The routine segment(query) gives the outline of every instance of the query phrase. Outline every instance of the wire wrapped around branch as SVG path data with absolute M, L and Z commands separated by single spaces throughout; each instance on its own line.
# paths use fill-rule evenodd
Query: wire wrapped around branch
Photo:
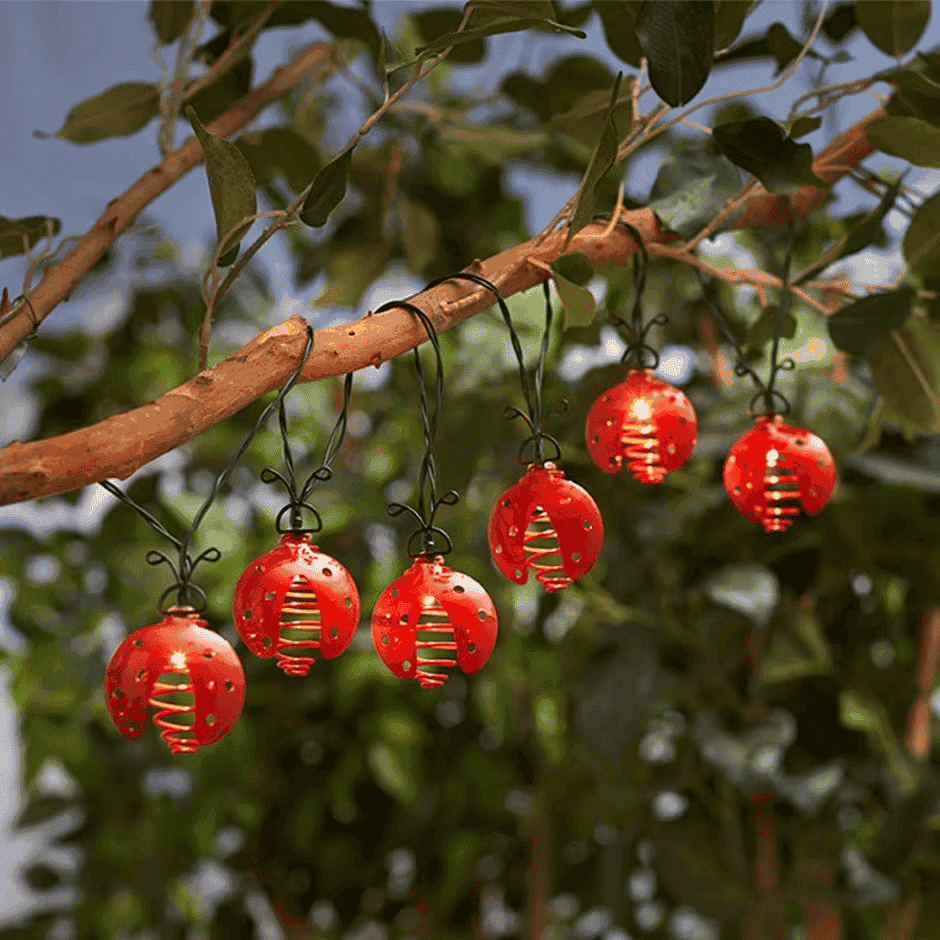
M 437 492 L 436 467 L 433 450 L 443 399 L 443 366 L 438 336 L 431 321 L 424 312 L 407 300 L 389 302 L 376 309 L 376 314 L 398 307 L 404 308 L 418 317 L 428 336 L 435 354 L 437 368 L 434 382 L 435 396 L 433 410 L 429 404 L 425 375 L 417 346 L 413 351 L 418 384 L 419 410 L 423 426 L 425 447 L 419 474 L 418 497 L 418 509 L 395 501 L 386 507 L 389 515 L 394 517 L 408 511 L 419 523 L 420 528 L 408 538 L 408 552 L 411 557 L 425 556 L 430 557 L 446 554 L 452 550 L 452 543 L 446 532 L 434 524 L 436 514 L 441 505 L 454 505 L 460 497 L 454 489 L 438 497 Z M 421 536 L 421 549 L 417 552 L 413 547 L 414 539 Z M 437 536 L 442 537 L 446 543 L 443 549 L 437 546 Z

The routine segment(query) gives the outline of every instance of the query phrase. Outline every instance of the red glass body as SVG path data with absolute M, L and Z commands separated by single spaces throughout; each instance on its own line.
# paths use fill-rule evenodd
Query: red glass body
M 495 564 L 506 577 L 518 584 L 525 584 L 531 570 L 548 591 L 562 590 L 593 568 L 603 546 L 604 532 L 601 515 L 591 495 L 577 484 L 565 478 L 563 472 L 550 462 L 530 465 L 524 477 L 502 495 L 492 510 L 488 527 L 488 541 Z
M 248 566 L 237 583 L 233 598 L 233 617 L 240 636 L 255 655 L 264 658 L 275 656 L 285 674 L 303 676 L 308 674 L 316 649 L 326 659 L 334 659 L 349 646 L 359 622 L 360 600 L 356 584 L 344 566 L 312 544 L 310 534 L 283 533 L 277 547 Z
M 377 651 L 384 664 L 397 676 L 404 679 L 417 679 L 424 688 L 443 686 L 449 670 L 458 666 L 464 673 L 475 673 L 486 663 L 494 647 L 498 629 L 497 615 L 492 601 L 482 586 L 472 578 L 449 568 L 440 556 L 430 558 L 419 556 L 408 570 L 385 589 L 377 601 L 372 618 L 372 636 Z
M 723 483 L 733 504 L 746 517 L 761 524 L 767 532 L 785 531 L 802 509 L 810 516 L 820 513 L 831 496 L 836 480 L 835 463 L 823 439 L 805 430 L 785 424 L 780 415 L 757 417 L 754 427 L 739 439 L 730 450 L 723 466 Z
M 656 378 L 651 369 L 632 369 L 624 382 L 610 389 L 595 400 L 586 420 L 586 442 L 589 453 L 600 469 L 611 474 L 619 473 L 625 463 L 638 481 L 648 484 L 660 483 L 668 472 L 675 470 L 685 462 L 693 450 L 697 434 L 697 419 L 692 405 L 681 390 Z
M 135 740 L 143 735 L 149 706 L 158 709 L 153 720 L 173 753 L 193 753 L 200 747 L 215 743 L 229 731 L 241 713 L 245 695 L 245 679 L 243 669 L 235 651 L 225 639 L 209 629 L 196 612 L 186 608 L 172 608 L 162 622 L 139 629 L 127 637 L 114 652 L 107 668 L 104 686 L 106 702 L 113 722 L 124 737 Z M 192 724 L 187 726 L 178 719 L 191 716 Z M 160 696 L 171 694 L 174 702 L 161 701 Z M 179 702 L 188 697 L 192 704 Z

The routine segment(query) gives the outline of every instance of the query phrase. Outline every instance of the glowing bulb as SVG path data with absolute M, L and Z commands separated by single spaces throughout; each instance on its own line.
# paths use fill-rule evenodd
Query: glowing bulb
M 186 668 L 186 660 L 184 652 L 174 652 L 170 658 L 170 665 L 172 668 L 181 670 Z
M 779 454 L 776 449 L 771 449 L 767 451 L 767 459 L 768 463 L 772 465 L 778 460 Z
M 428 595 L 424 597 L 423 606 L 425 609 L 430 608 L 436 606 L 436 599 L 432 596 Z
M 652 413 L 649 403 L 645 399 L 639 398 L 632 403 L 631 408 L 632 413 L 638 420 L 646 420 L 650 418 Z

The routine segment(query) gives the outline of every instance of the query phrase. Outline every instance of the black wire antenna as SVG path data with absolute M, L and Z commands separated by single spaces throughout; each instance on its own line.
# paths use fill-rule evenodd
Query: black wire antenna
M 201 612 L 206 609 L 207 599 L 204 591 L 192 582 L 193 572 L 201 561 L 217 562 L 222 555 L 216 547 L 210 547 L 193 558 L 190 553 L 190 547 L 199 525 L 211 507 L 221 486 L 231 473 L 274 408 L 282 406 L 284 399 L 297 382 L 313 348 L 313 331 L 308 323 L 306 347 L 300 362 L 290 378 L 273 401 L 263 411 L 247 436 L 226 466 L 216 478 L 204 503 L 196 514 L 190 527 L 181 539 L 171 533 L 150 513 L 129 496 L 108 480 L 100 481 L 101 486 L 132 509 L 159 534 L 171 542 L 178 552 L 177 565 L 163 552 L 152 550 L 147 553 L 146 560 L 150 565 L 167 564 L 173 573 L 175 582 L 161 594 L 158 604 L 159 613 L 166 615 L 170 610 L 164 608 L 164 601 L 171 593 L 176 592 L 176 608 Z
M 538 360 L 531 378 L 526 368 L 521 343 L 504 296 L 494 284 L 482 276 L 469 272 L 460 272 L 433 280 L 426 286 L 426 290 L 452 279 L 468 280 L 485 288 L 493 294 L 509 332 L 511 345 L 518 364 L 521 388 L 527 411 L 508 405 L 504 413 L 507 419 L 523 418 L 531 433 L 519 447 L 519 459 L 521 463 L 543 463 L 547 460 L 558 460 L 561 453 L 560 446 L 556 438 L 544 431 L 542 396 L 545 363 L 553 318 L 548 280 L 542 282 L 545 299 L 545 326 Z M 558 413 L 567 410 L 567 402 L 563 400 L 547 410 Z M 554 452 L 547 458 L 545 451 L 546 441 Z M 532 459 L 526 459 L 526 451 L 532 448 Z
M 279 404 L 279 425 L 282 439 L 285 473 L 269 467 L 263 470 L 260 479 L 267 484 L 278 482 L 286 488 L 289 496 L 289 502 L 281 509 L 276 518 L 276 530 L 282 534 L 286 531 L 299 535 L 318 533 L 322 528 L 322 520 L 319 513 L 307 500 L 319 483 L 328 481 L 332 476 L 332 465 L 344 441 L 347 426 L 353 377 L 353 373 L 346 373 L 343 389 L 343 402 L 341 411 L 328 439 L 322 464 L 310 474 L 302 487 L 298 489 L 295 467 L 290 449 L 286 410 L 283 397 Z M 304 509 L 312 515 L 314 522 L 313 526 L 306 528 L 302 527 Z M 280 526 L 286 513 L 290 513 L 290 527 L 285 530 Z
M 781 278 L 782 288 L 776 312 L 770 359 L 769 377 L 766 383 L 751 366 L 717 301 L 714 280 L 706 281 L 699 268 L 694 269 L 707 304 L 715 317 L 726 340 L 734 349 L 737 357 L 735 372 L 738 376 L 749 376 L 754 382 L 758 390 L 750 401 L 749 410 L 752 416 L 757 417 L 759 413 L 754 410 L 759 401 L 763 404 L 762 415 L 769 416 L 787 414 L 790 409 L 789 400 L 774 387 L 778 374 L 783 371 L 791 371 L 796 367 L 793 359 L 789 357 L 779 360 L 779 348 L 783 323 L 792 303 L 790 276 L 795 239 L 792 203 L 788 197 L 789 213 L 787 246 Z
M 649 263 L 649 257 L 642 238 L 638 230 L 628 223 L 621 221 L 636 243 L 638 249 L 633 256 L 634 299 L 629 323 L 617 314 L 611 315 L 610 319 L 616 325 L 624 328 L 627 335 L 626 348 L 621 359 L 622 364 L 632 363 L 636 368 L 657 369 L 659 362 L 659 354 L 657 350 L 646 343 L 647 334 L 653 326 L 662 325 L 668 322 L 668 317 L 663 313 L 658 314 L 643 325 L 643 298 L 646 285 Z M 647 363 L 646 358 L 648 354 L 652 360 Z
M 425 313 L 407 300 L 387 302 L 375 310 L 375 315 L 397 307 L 403 308 L 414 314 L 422 323 L 434 350 L 437 368 L 434 386 L 435 397 L 433 410 L 429 405 L 425 376 L 417 346 L 413 351 L 418 380 L 419 406 L 424 432 L 425 449 L 420 468 L 418 488 L 417 508 L 396 501 L 387 506 L 388 515 L 394 517 L 408 511 L 421 526 L 409 537 L 406 548 L 411 559 L 421 556 L 428 558 L 448 554 L 452 549 L 452 542 L 445 530 L 435 524 L 436 513 L 442 505 L 455 505 L 459 498 L 457 491 L 451 490 L 438 497 L 437 492 L 436 467 L 433 450 L 443 399 L 443 368 L 439 340 L 433 325 Z M 421 550 L 415 550 L 414 541 L 420 536 Z M 438 538 L 443 540 L 444 546 L 438 547 Z

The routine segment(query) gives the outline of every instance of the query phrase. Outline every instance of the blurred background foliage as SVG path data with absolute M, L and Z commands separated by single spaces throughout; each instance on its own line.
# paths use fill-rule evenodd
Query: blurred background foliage
M 544 400 L 569 402 L 547 425 L 562 443 L 564 471 L 592 493 L 605 519 L 605 550 L 590 575 L 558 595 L 502 581 L 489 559 L 484 525 L 498 495 L 518 478 L 519 426 L 502 419 L 504 405 L 522 403 L 504 325 L 494 309 L 441 336 L 447 391 L 438 437 L 438 480 L 463 498 L 439 517 L 455 543 L 449 564 L 485 584 L 501 616 L 497 649 L 482 672 L 430 692 L 396 679 L 375 656 L 367 626 L 376 597 L 404 569 L 407 528 L 385 515 L 386 502 L 412 498 L 422 438 L 410 355 L 356 378 L 348 436 L 329 481 L 314 496 L 325 525 L 318 544 L 349 568 L 361 590 L 363 621 L 351 648 L 304 679 L 290 679 L 244 650 L 231 623 L 231 592 L 245 565 L 277 543 L 272 523 L 283 498 L 258 482 L 261 468 L 281 462 L 275 422 L 260 432 L 200 528 L 196 551 L 215 544 L 223 557 L 200 571 L 210 621 L 242 654 L 249 689 L 242 718 L 221 742 L 193 756 L 172 757 L 152 729 L 138 742 L 124 741 L 111 725 L 100 690 L 105 664 L 126 633 L 153 621 L 167 575 L 143 561 L 158 537 L 125 507 L 107 498 L 98 525 L 34 531 L 14 523 L 0 529 L 0 574 L 10 591 L 8 645 L 3 655 L 23 740 L 23 831 L 56 823 L 55 843 L 22 873 L 38 900 L 26 919 L 0 927 L 0 938 L 377 938 L 570 937 L 778 940 L 931 940 L 940 934 L 940 791 L 935 760 L 914 761 L 903 736 L 915 697 L 921 617 L 940 600 L 940 443 L 936 434 L 881 415 L 869 365 L 836 352 L 821 314 L 798 302 L 784 350 L 799 362 L 783 379 L 794 422 L 826 439 L 841 470 L 835 497 L 821 515 L 770 537 L 736 513 L 720 485 L 723 454 L 749 425 L 747 380 L 718 375 L 702 293 L 688 266 L 655 259 L 646 295 L 648 316 L 665 309 L 671 321 L 652 334 L 666 377 L 681 382 L 700 416 L 699 444 L 690 460 L 656 489 L 598 472 L 583 446 L 584 416 L 597 395 L 620 377 L 618 341 L 605 316 L 630 309 L 630 269 L 598 271 L 596 318 L 553 334 Z M 288 232 L 292 266 L 273 283 L 254 261 L 217 312 L 212 357 L 227 355 L 271 322 L 283 284 L 318 285 L 314 325 L 361 316 L 363 297 L 386 272 L 432 279 L 530 238 L 524 203 L 506 184 L 508 160 L 576 180 L 590 157 L 591 126 L 562 116 L 613 81 L 613 70 L 588 49 L 534 75 L 490 58 L 484 40 L 463 45 L 407 105 L 390 113 L 352 155 L 349 193 L 325 229 Z M 84 426 L 153 398 L 194 374 L 202 311 L 198 277 L 157 229 L 126 236 L 79 290 L 92 297 L 118 275 L 128 280 L 127 304 L 105 333 L 41 331 L 31 344 L 37 439 Z M 258 181 L 261 208 L 284 208 L 337 150 L 334 129 L 353 92 L 367 115 L 382 99 L 375 78 L 299 88 L 281 104 L 278 126 L 250 129 L 237 140 Z M 134 476 L 127 491 L 180 534 L 264 405 L 259 402 Z M 853 232 L 878 201 L 846 181 L 840 202 L 797 225 L 794 270 L 807 268 Z M 296 387 L 287 401 L 300 466 L 316 467 L 342 396 L 338 378 Z M 376 31 L 364 7 L 346 19 L 331 4 L 284 3 L 268 26 L 288 26 L 305 8 L 341 41 L 343 63 L 376 56 Z M 784 229 L 726 235 L 707 250 L 713 262 L 780 271 Z M 558 18 L 573 27 L 599 16 L 614 54 L 635 65 L 629 29 L 634 3 L 563 4 Z M 761 58 L 786 66 L 805 40 L 764 19 L 714 66 Z M 771 338 L 751 290 L 719 285 L 720 303 L 757 358 Z M 460 10 L 442 5 L 403 18 L 386 54 L 423 44 L 458 26 Z M 826 56 L 841 64 L 868 50 L 850 4 L 836 4 L 824 23 Z M 530 363 L 541 339 L 542 295 L 540 288 L 509 299 Z M 502 71 L 498 94 L 480 99 L 458 88 L 461 64 L 484 61 Z M 685 132 L 670 139 L 678 164 L 653 198 L 674 192 L 684 167 L 717 159 Z M 252 3 L 213 3 L 209 60 Z M 252 73 L 248 58 L 201 114 L 205 121 L 245 92 Z M 598 187 L 599 206 L 610 207 L 623 177 L 636 204 L 629 163 Z M 856 250 L 893 246 L 878 219 Z M 912 933 L 897 932 L 912 902 L 919 915 Z M 826 115 L 831 130 L 841 130 L 839 105 Z M 154 6 L 158 29 L 175 6 Z M 45 501 L 74 506 L 78 492 Z M 815 57 L 807 82 L 825 73 Z

